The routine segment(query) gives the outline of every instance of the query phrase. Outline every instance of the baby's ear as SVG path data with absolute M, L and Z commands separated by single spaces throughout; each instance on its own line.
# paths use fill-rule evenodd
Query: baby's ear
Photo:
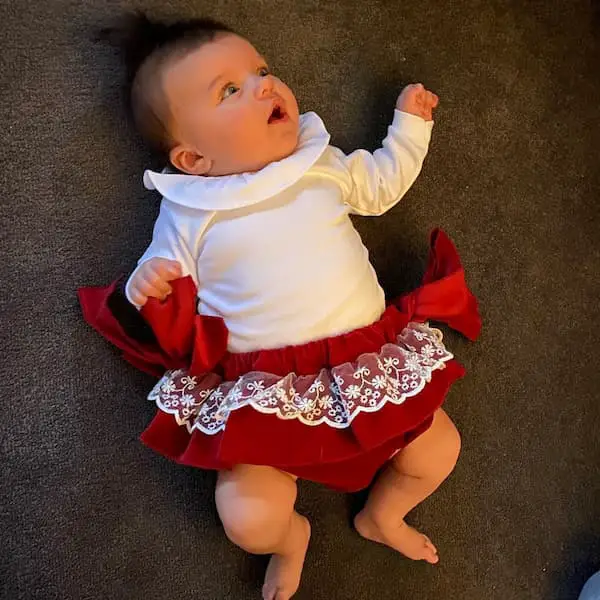
M 211 160 L 187 146 L 181 145 L 176 145 L 169 153 L 170 162 L 177 169 L 184 173 L 192 175 L 205 175 L 210 169 L 212 164 Z

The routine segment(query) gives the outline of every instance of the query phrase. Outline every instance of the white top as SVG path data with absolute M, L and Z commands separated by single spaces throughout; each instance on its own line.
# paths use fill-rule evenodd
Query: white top
M 330 137 L 321 119 L 314 112 L 301 115 L 299 145 L 292 155 L 257 172 L 214 177 L 145 172 L 144 181 L 147 188 L 158 190 L 163 196 L 151 243 L 137 265 L 156 256 L 178 261 L 185 275 L 191 275 L 198 288 L 198 313 L 223 317 L 229 331 L 229 351 L 240 352 L 282 347 L 337 335 L 369 324 L 378 319 L 385 308 L 384 294 L 369 259 L 368 253 L 348 215 L 381 215 L 398 202 L 415 181 L 427 153 L 433 123 L 397 110 L 382 147 L 372 154 L 362 149 L 347 155 L 329 144 Z M 129 292 L 130 277 L 125 290 L 131 301 Z

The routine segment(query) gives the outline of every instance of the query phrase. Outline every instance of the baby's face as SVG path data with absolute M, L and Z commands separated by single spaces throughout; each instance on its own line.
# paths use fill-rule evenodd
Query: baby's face
M 171 116 L 171 129 L 177 145 L 171 152 L 171 161 L 179 168 L 191 174 L 218 176 L 259 170 L 268 164 L 286 157 L 293 153 L 298 143 L 299 109 L 293 93 L 282 81 L 270 74 L 265 61 L 247 40 L 232 34 L 224 34 L 174 62 L 163 73 L 163 86 Z

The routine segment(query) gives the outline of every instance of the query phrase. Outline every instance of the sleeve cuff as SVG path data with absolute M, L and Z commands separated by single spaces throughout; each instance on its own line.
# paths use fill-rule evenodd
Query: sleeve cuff
M 391 129 L 399 133 L 404 136 L 408 136 L 428 144 L 431 138 L 434 121 L 426 121 L 421 117 L 402 111 L 395 109 Z

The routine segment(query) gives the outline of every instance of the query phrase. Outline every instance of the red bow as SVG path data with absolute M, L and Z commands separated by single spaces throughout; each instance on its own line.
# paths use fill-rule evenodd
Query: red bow
M 430 253 L 427 271 L 423 279 L 423 285 L 412 292 L 399 298 L 394 304 L 412 320 L 421 321 L 433 320 L 443 322 L 472 340 L 478 339 L 482 324 L 476 299 L 470 291 L 466 283 L 464 270 L 461 264 L 457 250 L 447 235 L 439 228 L 431 233 Z

